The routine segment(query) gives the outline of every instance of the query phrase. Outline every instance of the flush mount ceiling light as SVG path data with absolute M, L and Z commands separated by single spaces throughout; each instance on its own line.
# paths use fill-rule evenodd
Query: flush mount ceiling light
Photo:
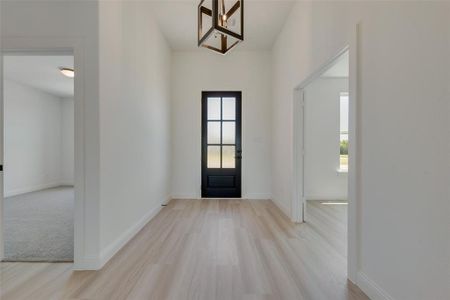
M 198 7 L 198 46 L 207 48 L 222 54 L 226 54 L 230 50 L 235 47 L 238 43 L 244 40 L 244 0 L 202 0 Z
M 65 67 L 60 67 L 59 69 L 61 73 L 65 76 L 70 78 L 74 78 L 75 74 L 74 69 Z

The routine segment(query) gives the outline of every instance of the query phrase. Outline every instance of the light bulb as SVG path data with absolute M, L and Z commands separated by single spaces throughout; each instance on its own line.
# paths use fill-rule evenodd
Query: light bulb
M 73 69 L 69 68 L 62 67 L 61 66 L 60 71 L 64 76 L 71 78 L 74 78 L 75 77 L 75 73 Z

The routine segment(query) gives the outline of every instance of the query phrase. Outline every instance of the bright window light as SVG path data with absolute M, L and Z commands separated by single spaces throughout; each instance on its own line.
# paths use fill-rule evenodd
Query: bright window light
M 346 92 L 342 92 L 340 95 L 340 162 L 339 171 L 348 171 L 348 149 L 349 135 L 348 131 L 349 125 L 349 94 Z

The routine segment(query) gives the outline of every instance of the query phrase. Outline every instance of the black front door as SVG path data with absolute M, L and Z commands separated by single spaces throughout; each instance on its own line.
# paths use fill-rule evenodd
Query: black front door
M 241 92 L 202 92 L 202 197 L 225 198 L 241 198 L 241 155 L 242 151 L 241 146 Z

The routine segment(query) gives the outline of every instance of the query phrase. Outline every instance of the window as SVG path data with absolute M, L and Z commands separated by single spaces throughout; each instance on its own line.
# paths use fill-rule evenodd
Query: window
M 348 140 L 349 134 L 348 136 L 349 110 L 349 96 L 347 92 L 341 92 L 340 95 L 340 165 L 339 170 L 344 172 L 348 171 Z
M 234 169 L 236 165 L 236 97 L 207 97 L 207 168 L 212 169 Z

